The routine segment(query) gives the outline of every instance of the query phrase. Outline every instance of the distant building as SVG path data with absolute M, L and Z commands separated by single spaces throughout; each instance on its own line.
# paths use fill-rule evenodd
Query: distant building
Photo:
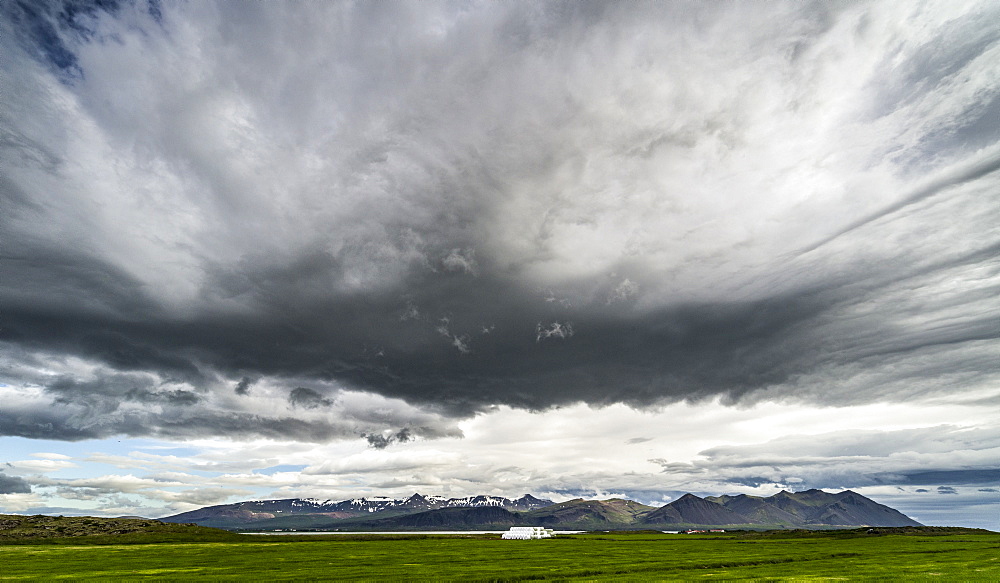
M 510 527 L 509 531 L 502 534 L 502 539 L 513 540 L 523 540 L 549 538 L 553 536 L 553 530 L 542 527 L 532 527 Z

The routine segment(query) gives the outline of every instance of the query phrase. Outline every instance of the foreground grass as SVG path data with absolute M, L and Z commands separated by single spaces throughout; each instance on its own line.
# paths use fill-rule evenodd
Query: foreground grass
M 494 581 L 553 580 L 609 581 L 723 579 L 792 580 L 897 580 L 1000 581 L 1000 535 L 990 534 L 770 537 L 633 534 L 590 534 L 531 541 L 507 541 L 492 537 L 373 537 L 267 538 L 247 536 L 237 542 L 214 542 L 102 545 L 72 545 L 34 544 L 0 545 L 0 580 L 132 580 L 144 578 L 167 580 L 201 579 L 218 580 Z

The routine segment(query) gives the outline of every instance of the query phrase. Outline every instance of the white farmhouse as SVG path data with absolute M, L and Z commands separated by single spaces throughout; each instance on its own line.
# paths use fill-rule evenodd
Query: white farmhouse
M 542 527 L 532 527 L 510 527 L 509 531 L 502 534 L 502 539 L 515 540 L 522 540 L 548 538 L 553 537 L 553 530 Z

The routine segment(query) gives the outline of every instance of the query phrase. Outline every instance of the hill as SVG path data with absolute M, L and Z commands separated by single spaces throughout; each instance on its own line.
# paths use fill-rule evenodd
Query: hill
M 113 542 L 117 544 L 127 543 L 215 541 L 242 540 L 242 536 L 228 531 L 190 524 L 177 524 L 142 518 L 112 518 L 84 517 L 0 515 L 0 544 L 12 544 L 42 541 L 54 542 L 67 541 L 78 541 L 92 543 Z

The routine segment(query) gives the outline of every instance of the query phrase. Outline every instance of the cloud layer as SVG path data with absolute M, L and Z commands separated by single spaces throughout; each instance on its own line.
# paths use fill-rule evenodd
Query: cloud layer
M 0 509 L 30 512 L 133 514 L 158 517 L 207 505 L 247 499 L 306 497 L 341 499 L 373 495 L 408 496 L 418 492 L 460 497 L 479 493 L 515 497 L 529 493 L 559 501 L 577 497 L 626 497 L 659 506 L 689 492 L 704 495 L 741 493 L 768 496 L 782 489 L 799 490 L 814 487 L 835 491 L 851 488 L 929 524 L 997 528 L 997 463 L 1000 444 L 996 412 L 977 411 L 961 404 L 930 409 L 917 404 L 886 404 L 806 409 L 796 405 L 768 403 L 746 408 L 677 403 L 650 412 L 617 405 L 597 409 L 579 405 L 537 413 L 503 407 L 460 423 L 464 437 L 428 440 L 403 434 L 370 434 L 368 440 L 337 440 L 324 444 L 270 440 L 202 440 L 176 444 L 135 440 L 80 443 L 66 454 L 43 453 L 58 442 L 8 441 L 6 474 L 17 477 L 32 489 L 0 496 Z
M 6 435 L 79 439 L 116 435 L 279 437 L 320 441 L 365 436 L 376 447 L 402 436 L 459 435 L 455 420 L 500 405 L 537 410 L 578 403 L 648 405 L 719 398 L 730 404 L 785 399 L 824 405 L 917 399 L 996 399 L 1000 305 L 1000 215 L 994 194 L 1000 184 L 1000 42 L 992 3 L 840 4 L 548 3 L 544 4 L 136 3 L 89 9 L 71 4 L 4 4 L 0 38 L 2 94 L 0 177 L 2 405 L 0 427 Z

